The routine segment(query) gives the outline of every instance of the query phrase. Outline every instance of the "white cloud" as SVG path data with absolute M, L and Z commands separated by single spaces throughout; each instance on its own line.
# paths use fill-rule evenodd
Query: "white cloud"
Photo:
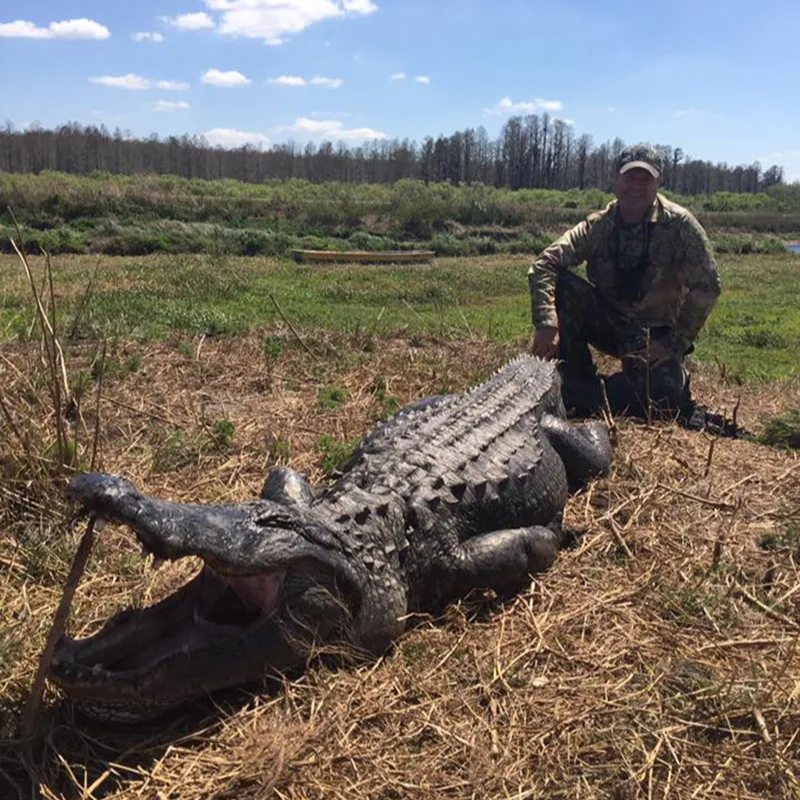
M 326 132 L 332 129 L 342 128 L 344 123 L 333 121 L 319 121 L 304 117 L 297 118 L 294 125 L 285 127 L 284 130 L 291 131 L 304 132 L 313 135 L 322 135 Z
M 340 78 L 332 78 L 320 76 L 313 76 L 310 81 L 311 84 L 317 86 L 323 86 L 332 89 L 338 89 L 343 85 L 344 81 Z
M 534 102 L 538 108 L 547 111 L 557 111 L 563 109 L 563 102 L 556 100 L 552 100 L 536 99 Z
M 399 72 L 391 75 L 390 78 L 393 81 L 400 81 L 405 80 L 407 76 L 405 72 Z
M 167 91 L 182 91 L 190 89 L 190 84 L 182 81 L 166 80 L 161 80 L 156 83 L 156 88 Z
M 188 102 L 182 101 L 173 101 L 159 100 L 154 104 L 153 109 L 155 111 L 164 111 L 185 110 L 191 108 L 191 106 Z
M 492 108 L 485 108 L 484 113 L 492 115 L 510 114 L 517 113 L 533 113 L 535 106 L 533 102 L 525 101 L 514 103 L 510 97 L 504 97 Z
M 282 131 L 301 134 L 307 137 L 328 140 L 362 140 L 385 139 L 389 138 L 386 133 L 370 128 L 357 128 L 347 129 L 341 121 L 329 120 L 316 120 L 306 117 L 296 118 L 294 125 L 283 127 Z
M 562 101 L 552 100 L 537 99 L 530 101 L 525 101 L 513 102 L 510 97 L 503 97 L 493 108 L 484 108 L 484 113 L 491 115 L 518 114 L 531 114 L 537 111 L 554 111 L 563 109 Z
M 173 17 L 162 17 L 163 21 L 174 27 L 184 31 L 196 31 L 212 29 L 216 27 L 214 20 L 205 12 L 200 12 L 196 13 L 189 13 Z
M 94 21 L 85 18 L 50 23 L 47 28 L 38 27 L 32 22 L 21 20 L 0 24 L 0 38 L 64 39 L 81 40 L 101 40 L 108 39 L 111 35 L 108 28 Z
M 282 76 L 275 78 L 268 78 L 267 83 L 293 87 L 304 87 L 306 83 L 305 79 L 299 76 Z
M 165 37 L 159 32 L 136 32 L 131 35 L 132 40 L 136 42 L 145 42 L 160 43 L 165 41 Z
M 53 38 L 64 39 L 103 40 L 109 38 L 111 34 L 108 28 L 96 22 L 85 18 L 51 23 L 49 27 L 53 34 Z
M 93 83 L 110 87 L 137 90 L 146 90 L 151 88 L 151 82 L 146 78 L 130 72 L 129 74 L 121 76 L 112 76 L 90 77 L 89 81 Z M 158 80 L 154 85 L 159 89 L 167 91 L 180 91 L 189 89 L 190 85 L 186 82 L 169 80 Z
M 249 132 L 226 128 L 215 128 L 208 131 L 204 134 L 207 141 L 213 146 L 218 146 L 226 148 L 236 148 L 248 145 L 264 146 L 269 144 L 269 138 L 263 134 L 256 132 Z
M 218 29 L 221 34 L 262 39 L 269 45 L 280 45 L 286 35 L 299 33 L 311 25 L 326 19 L 353 16 L 362 16 L 375 13 L 379 7 L 370 0 L 204 0 L 209 10 L 221 12 Z
M 431 83 L 431 79 L 427 76 L 417 76 L 412 79 L 416 82 L 427 85 Z
M 121 76 L 112 76 L 90 77 L 88 82 L 114 88 L 121 88 L 133 90 L 145 90 L 149 88 L 149 80 L 133 73 L 128 73 L 127 75 Z
M 561 123 L 567 126 L 573 126 L 574 124 L 574 120 L 566 118 L 553 118 L 553 122 Z
M 34 23 L 27 21 L 18 20 L 8 23 L 0 24 L 0 37 L 11 38 L 22 38 L 45 39 L 53 38 L 52 33 L 49 29 L 36 27 Z
M 346 12 L 365 15 L 374 13 L 378 11 L 378 6 L 377 6 L 369 0 L 344 0 L 343 7 Z
M 496 113 L 518 113 L 522 112 L 527 113 L 533 113 L 537 108 L 535 103 L 531 101 L 522 101 L 515 103 L 508 103 L 503 101 L 509 100 L 509 98 L 504 98 L 497 107 L 500 111 Z
M 252 81 L 237 71 L 221 71 L 213 68 L 206 71 L 201 77 L 201 82 L 219 87 L 232 88 L 250 85 Z
M 304 87 L 309 84 L 315 86 L 321 86 L 333 89 L 338 89 L 343 85 L 344 81 L 340 78 L 332 78 L 321 76 L 315 76 L 308 80 L 300 76 L 281 76 L 274 78 L 268 78 L 266 83 L 292 87 Z

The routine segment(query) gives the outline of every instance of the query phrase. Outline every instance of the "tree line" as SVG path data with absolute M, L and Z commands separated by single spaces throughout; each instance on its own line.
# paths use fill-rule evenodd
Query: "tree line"
M 428 136 L 420 143 L 406 139 L 380 140 L 349 146 L 342 141 L 301 144 L 292 141 L 267 148 L 246 146 L 230 149 L 211 145 L 202 135 L 136 138 L 125 132 L 72 122 L 51 130 L 34 124 L 21 132 L 8 122 L 0 130 L 0 170 L 12 173 L 38 173 L 49 169 L 83 176 L 97 171 L 118 174 L 168 174 L 210 180 L 228 178 L 253 183 L 294 178 L 315 182 L 390 183 L 405 179 L 462 184 L 481 183 L 499 188 L 592 189 L 611 190 L 616 159 L 626 144 L 619 138 L 595 146 L 590 134 L 576 136 L 571 126 L 546 114 L 509 117 L 496 140 L 490 138 L 482 126 L 435 138 Z M 685 196 L 718 192 L 755 193 L 784 182 L 783 168 L 775 164 L 764 170 L 759 163 L 735 166 L 692 158 L 679 147 L 657 145 L 664 162 L 664 188 Z

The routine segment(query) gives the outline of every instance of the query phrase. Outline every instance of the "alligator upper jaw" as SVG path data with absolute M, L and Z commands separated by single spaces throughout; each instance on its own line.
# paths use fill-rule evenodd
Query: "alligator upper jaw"
M 104 719 L 118 718 L 126 722 L 148 717 L 180 704 L 188 698 L 258 677 L 237 672 L 225 656 L 252 637 L 270 639 L 279 623 L 284 573 L 278 572 L 248 578 L 224 576 L 206 566 L 192 581 L 158 604 L 142 610 L 126 610 L 110 619 L 98 633 L 85 639 L 61 638 L 48 677 L 89 715 Z

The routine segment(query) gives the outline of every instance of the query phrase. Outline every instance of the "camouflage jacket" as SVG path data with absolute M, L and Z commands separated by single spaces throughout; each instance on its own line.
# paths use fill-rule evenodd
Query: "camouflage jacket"
M 703 229 L 691 213 L 682 207 L 658 195 L 648 219 L 633 226 L 624 225 L 619 218 L 614 200 L 603 210 L 590 215 L 546 249 L 533 264 L 528 273 L 533 321 L 536 327 L 557 326 L 555 303 L 556 272 L 560 268 L 572 269 L 585 261 L 588 278 L 608 303 L 633 325 L 650 327 L 667 326 L 672 329 L 663 343 L 672 355 L 681 358 L 705 322 L 720 292 L 720 285 L 710 243 Z

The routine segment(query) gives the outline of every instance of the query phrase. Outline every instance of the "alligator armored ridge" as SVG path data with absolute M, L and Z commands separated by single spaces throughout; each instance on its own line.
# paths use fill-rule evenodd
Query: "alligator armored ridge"
M 463 394 L 429 398 L 404 409 L 365 438 L 334 485 L 315 494 L 300 475 L 284 467 L 271 470 L 259 500 L 235 504 L 179 504 L 143 495 L 124 478 L 94 473 L 79 475 L 68 485 L 68 494 L 93 515 L 132 527 L 145 549 L 163 560 L 199 555 L 205 566 L 191 582 L 151 608 L 125 611 L 110 619 L 97 634 L 84 640 L 61 639 L 49 677 L 91 715 L 123 721 L 149 716 L 214 690 L 262 680 L 268 675 L 301 669 L 320 648 L 342 647 L 370 658 L 385 652 L 415 613 L 434 613 L 474 589 L 489 589 L 508 597 L 525 587 L 531 574 L 548 569 L 565 540 L 560 521 L 569 490 L 606 471 L 612 455 L 607 430 L 597 421 L 576 428 L 566 422 L 558 374 L 553 363 L 525 356 L 506 365 L 485 383 Z

